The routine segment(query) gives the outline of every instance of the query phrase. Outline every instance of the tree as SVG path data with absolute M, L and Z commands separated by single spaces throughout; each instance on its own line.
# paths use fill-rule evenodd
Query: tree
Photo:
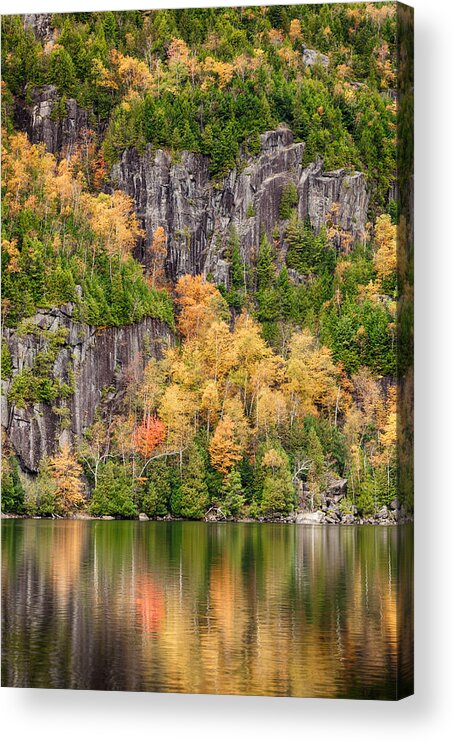
M 299 19 L 295 18 L 291 21 L 289 31 L 289 37 L 292 42 L 293 42 L 301 37 L 301 23 Z
M 206 511 L 208 503 L 208 490 L 206 482 L 205 473 L 204 460 L 196 445 L 192 445 L 189 449 L 187 453 L 180 492 L 179 512 L 182 517 L 192 519 L 201 519 Z
M 225 415 L 218 424 L 212 439 L 209 445 L 210 459 L 212 466 L 222 474 L 227 475 L 230 470 L 242 457 L 240 446 L 235 440 L 234 423 L 232 419 L 229 415 Z
M 25 492 L 19 476 L 19 467 L 17 459 L 14 457 L 2 459 L 2 476 L 1 499 L 1 507 L 3 512 L 8 513 L 22 513 L 24 509 L 24 500 Z
M 223 300 L 217 288 L 203 279 L 202 275 L 197 276 L 185 275 L 178 280 L 176 288 L 177 304 L 180 309 L 178 324 L 179 331 L 186 338 L 195 337 L 213 321 L 219 316 L 223 308 Z
M 222 502 L 223 509 L 226 514 L 239 515 L 245 502 L 240 472 L 234 468 L 224 478 L 221 490 Z
M 144 418 L 142 424 L 138 427 L 134 433 L 134 445 L 137 451 L 145 458 L 149 458 L 153 452 L 165 439 L 166 435 L 165 424 L 155 415 L 149 413 Z
M 307 451 L 307 456 L 309 463 L 307 471 L 307 480 L 309 487 L 311 502 L 311 508 L 313 509 L 315 504 L 319 504 L 319 496 L 325 484 L 325 460 L 323 448 L 314 427 L 311 427 L 308 438 Z
M 156 460 L 148 470 L 148 474 L 144 492 L 141 498 L 141 511 L 150 517 L 163 516 L 169 512 L 172 489 L 171 486 L 171 475 L 169 467 L 163 460 Z
M 133 500 L 133 496 L 132 481 L 124 467 L 112 461 L 109 461 L 101 467 L 98 479 L 98 483 L 93 492 L 92 500 L 90 504 L 90 512 L 95 515 L 104 515 L 117 516 L 123 518 L 134 518 L 137 514 L 137 509 Z
M 53 456 L 50 461 L 50 465 L 51 473 L 56 485 L 55 493 L 56 509 L 59 514 L 66 515 L 83 506 L 85 502 L 84 490 L 81 478 L 82 472 L 82 468 L 75 458 L 68 444 L 64 444 L 58 453 Z
M 284 187 L 280 201 L 279 210 L 279 215 L 282 220 L 289 219 L 290 215 L 291 216 L 293 209 L 297 206 L 298 202 L 298 193 L 296 185 L 292 182 L 290 182 Z
M 283 449 L 278 444 L 275 447 L 267 449 L 263 455 L 261 465 L 263 476 L 263 481 L 260 506 L 260 512 L 264 515 L 270 515 L 274 513 L 288 513 L 293 507 L 295 503 L 295 490 L 292 481 L 292 477 L 289 465 L 289 460 Z

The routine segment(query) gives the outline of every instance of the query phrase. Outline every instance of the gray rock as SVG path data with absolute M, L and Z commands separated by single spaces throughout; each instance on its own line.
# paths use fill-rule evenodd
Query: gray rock
M 390 509 L 393 510 L 399 510 L 400 508 L 400 503 L 398 499 L 396 497 L 390 504 Z
M 30 28 L 34 33 L 36 38 L 45 43 L 50 41 L 53 37 L 53 34 L 51 22 L 52 14 L 48 13 L 40 13 L 36 14 L 23 14 L 23 22 L 24 28 Z
M 328 484 L 324 493 L 326 497 L 331 499 L 335 503 L 340 502 L 345 496 L 347 492 L 347 479 L 343 479 L 334 479 L 330 480 Z
M 103 520 L 110 521 L 115 520 L 115 516 L 105 515 L 100 518 Z
M 32 105 L 18 102 L 16 106 L 15 117 L 17 127 L 26 131 L 32 143 L 44 143 L 48 151 L 60 157 L 69 157 L 73 154 L 83 132 L 89 128 L 89 113 L 79 106 L 75 99 L 69 98 L 66 102 L 66 114 L 61 117 L 55 116 L 55 109 L 61 99 L 55 85 L 47 85 L 40 89 L 35 89 L 31 91 Z
M 382 506 L 384 507 L 381 507 L 377 514 L 377 517 L 382 520 L 384 520 L 388 518 L 389 512 L 386 506 Z
M 144 513 L 140 513 L 138 517 L 139 521 L 148 521 L 149 519 L 149 517 Z
M 304 168 L 301 164 L 305 146 L 302 142 L 294 143 L 292 133 L 286 126 L 262 135 L 260 156 L 243 160 L 241 168 L 232 170 L 220 184 L 215 185 L 210 179 L 208 158 L 200 154 L 182 152 L 177 163 L 167 151 L 153 150 L 149 144 L 143 156 L 134 149 L 126 150 L 111 172 L 111 185 L 131 195 L 146 235 L 138 246 L 136 256 L 147 265 L 151 259 L 150 250 L 154 231 L 160 226 L 165 229 L 167 236 L 166 273 L 173 282 L 186 273 L 211 273 L 218 283 L 227 283 L 229 271 L 227 256 L 228 239 L 233 225 L 239 235 L 241 254 L 247 266 L 254 263 L 263 231 L 270 237 L 275 227 L 280 224 L 279 208 L 282 194 L 286 184 L 295 183 L 298 195 L 297 211 L 301 220 L 308 216 L 315 231 L 325 225 L 325 216 L 335 202 L 339 204 L 336 218 L 343 230 L 349 231 L 356 240 L 363 234 L 369 199 L 364 175 L 358 172 L 350 174 L 343 170 L 324 173 L 321 158 Z
M 317 63 L 321 64 L 325 67 L 327 67 L 329 63 L 329 58 L 325 55 L 321 53 L 316 50 L 310 49 L 303 46 L 302 60 L 305 65 L 311 67 Z
M 61 346 L 53 365 L 51 375 L 62 382 L 73 382 L 74 393 L 67 399 L 53 405 L 41 403 L 22 409 L 7 400 L 11 380 L 2 380 L 2 422 L 12 446 L 24 470 L 33 473 L 37 472 L 40 459 L 54 451 L 56 444 L 80 440 L 86 428 L 93 423 L 96 411 L 102 401 L 106 413 L 115 409 L 121 401 L 125 386 L 125 374 L 131 363 L 141 368 L 145 365 L 148 356 L 161 357 L 163 349 L 173 342 L 173 337 L 169 329 L 163 322 L 147 317 L 137 323 L 125 326 L 100 329 L 73 321 L 72 317 L 73 307 L 69 304 L 53 310 L 41 310 L 29 321 L 39 327 L 54 332 L 65 327 L 68 333 L 65 344 Z M 14 375 L 34 366 L 38 352 L 44 348 L 42 337 L 33 333 L 20 336 L 15 330 L 6 328 L 3 335 L 10 352 Z M 68 407 L 72 428 L 62 430 L 62 420 L 55 408 L 59 405 Z

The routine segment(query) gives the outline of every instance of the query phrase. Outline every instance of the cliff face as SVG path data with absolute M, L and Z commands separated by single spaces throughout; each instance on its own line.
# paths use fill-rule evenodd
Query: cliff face
M 261 149 L 258 156 L 243 160 L 240 167 L 233 169 L 221 184 L 214 184 L 210 179 L 208 158 L 198 153 L 181 152 L 176 160 L 167 151 L 153 149 L 149 144 L 143 156 L 134 149 L 127 149 L 111 171 L 110 188 L 120 188 L 133 197 L 136 211 L 146 234 L 137 248 L 136 257 L 146 264 L 150 256 L 153 233 L 159 226 L 164 227 L 167 237 L 166 273 L 173 283 L 183 274 L 211 273 L 216 282 L 227 284 L 229 273 L 226 251 L 231 226 L 235 227 L 240 239 L 242 257 L 248 266 L 254 263 L 262 234 L 270 236 L 276 226 L 280 227 L 279 207 L 284 188 L 291 182 L 296 186 L 298 195 L 297 211 L 301 219 L 308 217 L 315 230 L 320 230 L 332 205 L 337 204 L 336 222 L 356 239 L 361 239 L 367 217 L 369 198 L 364 175 L 360 172 L 350 173 L 342 169 L 324 173 L 323 161 L 319 159 L 305 167 L 301 165 L 305 147 L 303 142 L 294 143 L 291 131 L 285 126 L 261 135 Z M 70 156 L 90 125 L 89 115 L 73 98 L 66 101 L 64 111 L 57 112 L 59 97 L 55 87 L 50 85 L 31 92 L 33 105 L 19 104 L 16 109 L 16 123 L 19 129 L 25 130 L 33 143 L 44 142 L 47 149 L 58 157 Z
M 98 407 L 103 404 L 103 414 L 108 415 L 122 399 L 128 374 L 140 372 L 150 356 L 159 358 L 164 348 L 172 342 L 171 334 L 165 323 L 146 317 L 140 322 L 128 326 L 99 329 L 73 321 L 72 316 L 73 306 L 69 304 L 57 309 L 39 311 L 28 323 L 26 335 L 10 329 L 4 330 L 4 337 L 10 351 L 14 377 L 25 369 L 35 369 L 38 354 L 48 349 L 50 339 L 60 333 L 66 336 L 49 370 L 49 377 L 68 384 L 72 392 L 64 399 L 58 399 L 52 404 L 38 403 L 22 408 L 7 399 L 13 381 L 2 381 L 2 423 L 5 428 L 10 442 L 23 468 L 31 472 L 37 472 L 40 458 L 53 452 L 57 444 L 80 438 L 87 427 L 91 425 Z
M 32 143 L 44 143 L 48 151 L 59 157 L 70 157 L 84 132 L 89 128 L 89 117 L 88 112 L 79 106 L 75 99 L 70 98 L 66 100 L 64 110 L 59 110 L 60 97 L 54 85 L 47 85 L 40 89 L 35 89 L 31 91 L 32 104 L 28 105 L 17 100 L 15 112 L 15 123 L 18 129 L 25 131 Z
M 153 151 L 149 145 L 143 157 L 133 149 L 125 151 L 120 161 L 112 169 L 111 186 L 124 190 L 133 197 L 136 210 L 146 232 L 138 257 L 147 262 L 147 251 L 156 227 L 163 226 L 168 238 L 167 274 L 174 281 L 185 273 L 211 273 L 218 284 L 228 281 L 227 244 L 231 226 L 235 227 L 240 239 L 242 256 L 247 264 L 253 264 L 263 232 L 270 237 L 274 228 L 280 225 L 279 209 L 284 187 L 292 182 L 296 187 L 298 195 L 297 211 L 301 219 L 308 217 L 316 231 L 322 227 L 327 213 L 334 203 L 338 203 L 337 222 L 357 240 L 363 234 L 369 200 L 365 179 L 362 173 L 349 174 L 343 170 L 324 173 L 321 159 L 304 168 L 301 164 L 305 143 L 294 143 L 292 132 L 285 127 L 261 135 L 261 150 L 259 156 L 245 160 L 243 169 L 233 169 L 219 187 L 210 181 L 207 157 L 183 151 L 178 162 L 173 161 L 170 154 L 161 150 Z
M 290 129 L 282 127 L 262 135 L 260 155 L 245 160 L 218 185 L 210 179 L 208 158 L 200 154 L 182 152 L 177 162 L 168 152 L 148 148 L 142 156 L 134 149 L 125 150 L 120 161 L 112 168 L 110 187 L 122 189 L 132 196 L 137 214 L 145 230 L 145 236 L 137 249 L 137 257 L 147 264 L 154 231 L 163 226 L 167 236 L 166 273 L 174 283 L 183 274 L 211 273 L 216 283 L 229 283 L 227 249 L 231 228 L 235 227 L 240 240 L 241 254 L 247 265 L 254 264 L 262 234 L 270 236 L 275 228 L 284 229 L 285 223 L 280 221 L 280 203 L 285 187 L 293 182 L 297 193 L 297 209 L 300 219 L 309 218 L 316 231 L 324 225 L 327 212 L 337 203 L 336 218 L 342 229 L 360 239 L 367 218 L 368 194 L 363 173 L 324 172 L 322 159 L 303 167 L 304 143 L 295 143 Z M 22 408 L 7 399 L 12 380 L 3 383 L 3 425 L 24 469 L 36 473 L 41 456 L 49 454 L 66 439 L 79 438 L 91 423 L 101 402 L 106 413 L 122 399 L 125 369 L 134 362 L 140 366 L 149 354 L 159 358 L 162 347 L 173 340 L 166 325 L 150 318 L 129 327 L 98 329 L 74 322 L 71 305 L 59 309 L 40 311 L 31 321 L 39 330 L 23 335 L 14 330 L 6 330 L 4 335 L 11 354 L 14 377 L 25 368 L 33 369 L 39 353 L 46 348 L 44 336 L 66 328 L 68 337 L 59 349 L 50 372 L 51 377 L 72 387 L 72 393 L 52 404 L 38 403 Z M 44 142 L 47 149 L 60 157 L 70 155 L 89 122 L 89 115 L 71 99 L 66 101 L 66 115 L 56 115 L 59 98 L 53 85 L 32 92 L 33 105 L 20 105 L 16 112 L 18 127 L 27 131 L 32 142 Z

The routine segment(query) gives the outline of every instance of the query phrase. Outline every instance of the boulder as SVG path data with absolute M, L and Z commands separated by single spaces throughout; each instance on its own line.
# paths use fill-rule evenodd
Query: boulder
M 377 518 L 381 520 L 385 520 L 388 518 L 389 512 L 387 507 L 386 506 L 382 506 L 378 512 L 377 514 Z
M 138 517 L 139 521 L 148 521 L 149 519 L 149 517 L 144 513 L 140 513 Z
M 329 480 L 328 484 L 324 493 L 325 497 L 330 499 L 335 503 L 337 503 L 343 499 L 346 495 L 347 491 L 347 479 L 343 479 L 333 479 Z

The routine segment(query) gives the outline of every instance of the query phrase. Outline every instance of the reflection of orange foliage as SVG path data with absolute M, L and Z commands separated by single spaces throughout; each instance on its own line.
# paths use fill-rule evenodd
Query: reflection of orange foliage
M 154 581 L 148 576 L 142 576 L 137 579 L 137 590 L 136 607 L 137 615 L 143 629 L 148 632 L 156 631 L 159 627 L 164 616 L 164 600 L 162 592 L 157 587 Z

